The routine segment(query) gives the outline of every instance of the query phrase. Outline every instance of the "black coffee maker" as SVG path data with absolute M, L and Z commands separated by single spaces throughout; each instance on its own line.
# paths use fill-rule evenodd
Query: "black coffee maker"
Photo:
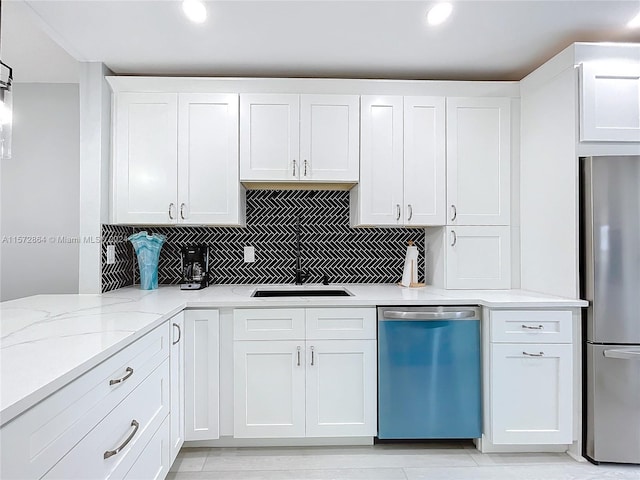
M 207 245 L 188 245 L 181 248 L 181 254 L 182 278 L 180 285 L 181 290 L 196 290 L 204 288 L 208 286 L 209 266 L 209 249 Z

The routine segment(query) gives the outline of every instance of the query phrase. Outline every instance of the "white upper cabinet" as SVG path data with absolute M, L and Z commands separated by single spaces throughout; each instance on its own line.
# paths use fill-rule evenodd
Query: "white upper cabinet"
M 238 179 L 238 95 L 218 94 L 137 93 L 123 92 L 115 96 L 113 183 L 113 223 L 189 224 L 212 224 L 239 225 L 245 222 L 241 210 L 241 188 Z
M 640 142 L 640 64 L 624 64 L 609 62 L 590 62 L 581 64 L 580 121 L 580 141 L 588 141 Z
M 283 94 L 247 94 L 241 96 L 240 177 L 241 181 L 277 181 L 358 182 L 359 97 L 355 95 L 305 95 Z
M 178 118 L 178 223 L 215 224 L 239 224 L 243 222 L 240 217 L 241 189 L 238 178 L 238 95 L 214 94 L 179 94 Z
M 248 94 L 241 95 L 240 120 L 240 180 L 267 181 L 271 180 L 284 181 L 297 180 L 300 166 L 299 150 L 299 96 L 291 94 Z
M 447 200 L 448 205 L 447 224 L 454 225 L 510 225 L 510 163 L 511 137 L 510 100 L 506 98 L 447 98 Z
M 361 96 L 361 149 L 360 182 L 357 188 L 357 198 L 355 202 L 357 210 L 357 219 L 355 223 L 359 225 L 403 225 L 403 98 L 399 96 Z
M 446 228 L 447 235 L 446 260 L 446 289 L 511 289 L 511 270 L 510 227 L 504 226 L 454 226 Z
M 446 142 L 445 97 L 409 96 L 363 96 L 361 103 L 361 170 L 360 183 L 352 192 L 352 224 L 388 226 L 398 225 L 415 226 L 445 225 L 446 221 Z
M 359 178 L 359 97 L 354 95 L 300 95 L 300 155 L 301 161 L 299 175 L 299 180 L 334 181 L 348 181 L 357 182 Z
M 441 97 L 404 97 L 404 216 L 406 225 L 445 225 L 446 208 L 445 204 L 446 170 L 445 145 L 445 99 Z
M 113 198 L 114 202 L 113 219 L 114 223 L 141 223 L 164 224 L 175 223 L 177 211 L 177 121 L 178 99 L 176 94 L 164 93 L 119 93 L 116 99 L 114 126 Z

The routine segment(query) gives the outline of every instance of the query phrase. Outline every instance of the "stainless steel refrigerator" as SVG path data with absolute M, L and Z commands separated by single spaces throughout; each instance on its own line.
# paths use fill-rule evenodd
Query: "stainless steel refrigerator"
M 585 322 L 585 395 L 586 403 L 585 428 L 585 455 L 594 462 L 640 463 L 640 156 L 607 156 L 581 158 L 581 278 L 584 297 L 589 301 Z

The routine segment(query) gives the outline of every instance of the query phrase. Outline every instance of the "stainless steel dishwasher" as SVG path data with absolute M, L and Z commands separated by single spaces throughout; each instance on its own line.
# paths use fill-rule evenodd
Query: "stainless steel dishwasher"
M 481 436 L 480 308 L 465 307 L 378 307 L 378 439 L 446 439 L 477 438 Z

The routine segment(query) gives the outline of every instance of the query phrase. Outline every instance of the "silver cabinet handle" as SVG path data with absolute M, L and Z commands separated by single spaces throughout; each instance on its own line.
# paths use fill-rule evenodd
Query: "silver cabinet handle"
M 174 345 L 175 345 L 180 342 L 181 338 L 181 329 L 179 325 L 175 323 L 173 323 L 173 326 L 177 328 L 178 332 L 178 339 L 171 343 Z
M 134 419 L 132 421 L 130 426 L 134 428 L 132 432 L 129 436 L 120 446 L 113 450 L 109 450 L 104 452 L 103 458 L 106 459 L 117 454 L 125 448 L 127 444 L 131 441 L 137 432 L 139 428 L 139 423 Z
M 451 221 L 455 221 L 457 217 L 457 210 L 456 206 L 452 204 L 451 206 L 452 212 L 452 214 Z
M 180 210 L 180 216 L 183 221 L 185 219 L 184 212 L 185 203 L 181 203 Z
M 453 240 L 452 241 L 451 245 L 452 247 L 456 245 L 457 241 L 457 236 L 454 230 L 451 231 Z
M 397 221 L 400 220 L 401 214 L 401 208 L 400 204 L 398 204 L 396 205 L 397 209 L 397 213 L 396 218 Z
M 304 175 L 305 177 L 307 176 L 307 172 L 308 162 L 305 158 L 304 163 Z
M 408 217 L 407 219 L 409 222 L 412 218 L 413 214 L 412 209 L 412 205 L 410 204 L 408 204 Z
M 116 384 L 121 383 L 125 381 L 132 376 L 134 372 L 133 368 L 129 367 L 128 367 L 124 370 L 128 373 L 123 377 L 118 379 L 113 379 L 109 381 L 109 386 Z
M 174 207 L 174 203 L 170 203 L 169 205 L 168 214 L 170 219 L 173 220 L 174 218 L 172 214 L 172 210 Z
M 523 351 L 522 354 L 526 356 L 533 357 L 540 357 L 544 356 L 544 352 L 540 352 L 536 354 L 537 353 L 530 353 Z
M 293 174 L 292 172 L 293 177 L 296 177 L 296 161 L 294 158 L 293 163 Z
M 458 310 L 456 311 L 432 312 L 421 312 L 399 311 L 385 311 L 381 319 L 382 321 L 393 320 L 425 321 L 428 320 L 439 320 L 443 319 L 450 320 L 476 317 L 476 312 L 473 310 Z
M 640 349 L 612 349 L 608 350 L 604 350 L 603 355 L 608 358 L 622 359 L 631 360 L 640 360 Z
M 301 364 L 301 356 L 300 358 L 301 352 L 301 348 L 299 345 L 297 348 L 297 366 L 300 366 Z
M 534 326 L 530 326 L 523 324 L 521 325 L 523 329 L 537 330 L 541 330 L 545 328 L 544 327 L 543 325 Z
M 314 347 L 312 347 L 314 346 L 310 347 L 311 353 L 311 361 L 310 365 L 313 366 L 314 366 Z

